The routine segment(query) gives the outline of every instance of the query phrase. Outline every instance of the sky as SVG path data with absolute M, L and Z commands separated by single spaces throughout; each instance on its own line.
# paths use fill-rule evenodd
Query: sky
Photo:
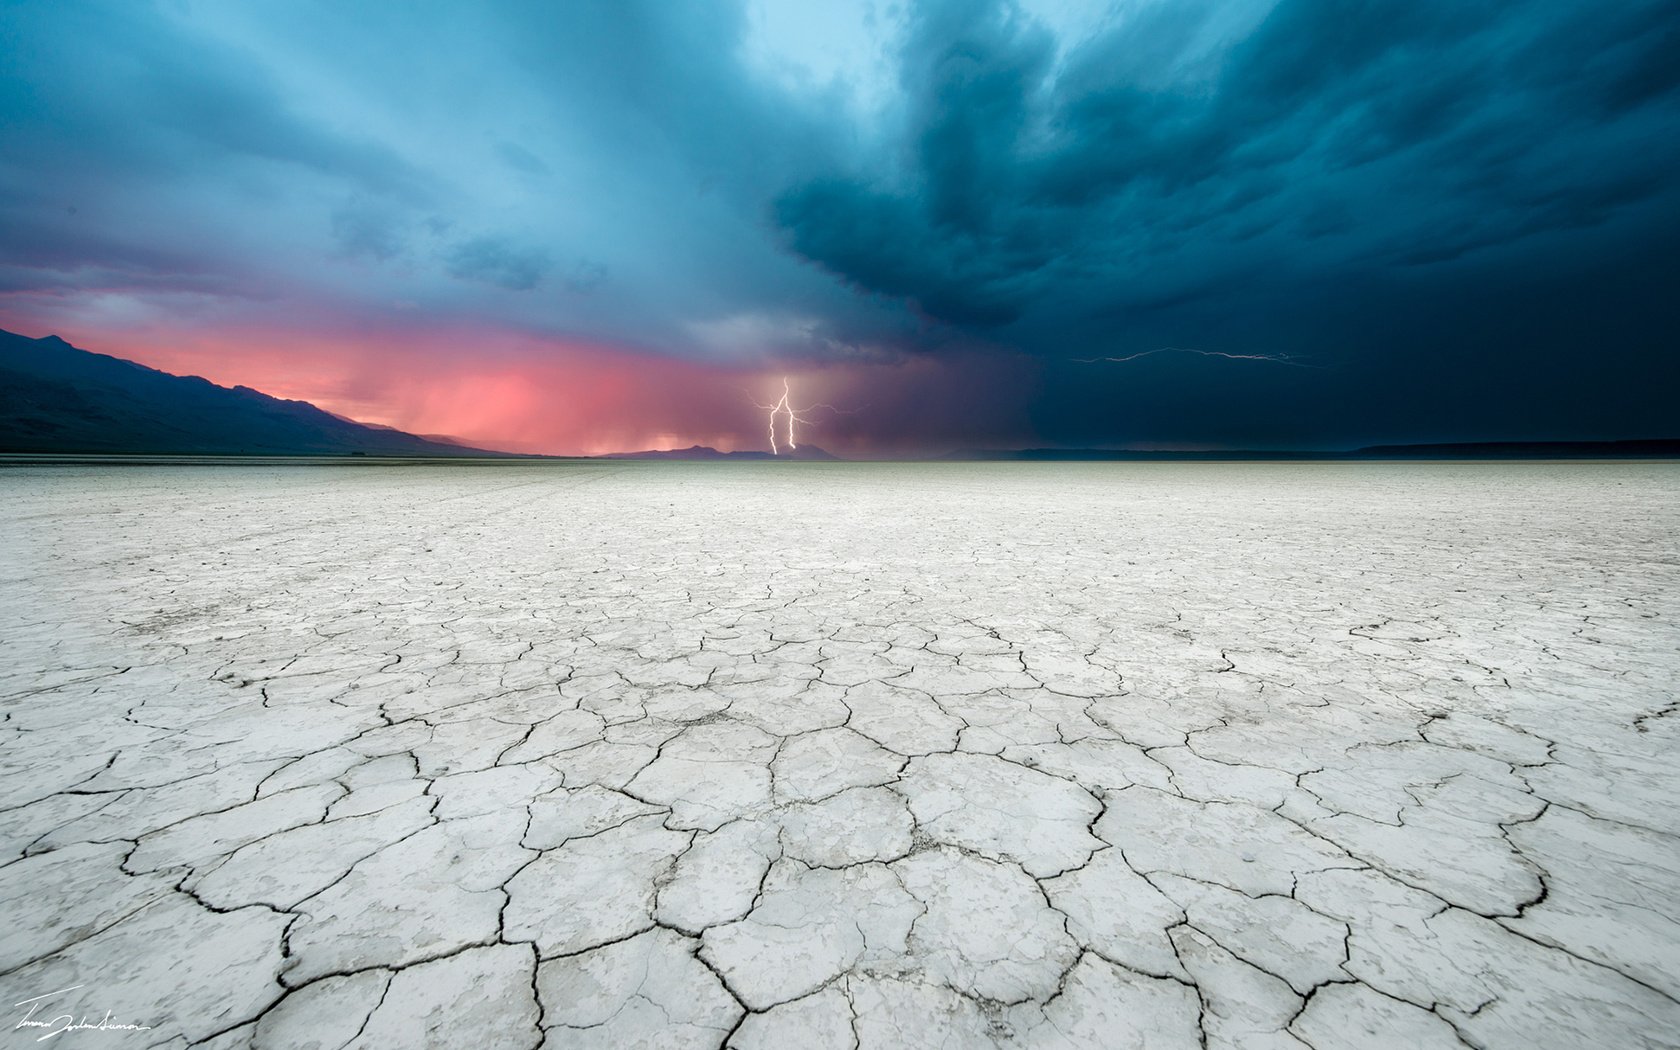
M 799 439 L 848 456 L 914 455 L 977 447 L 1338 448 L 1390 442 L 1624 438 L 1680 435 L 1680 4 L 1670 0 L 929 0 L 633 0 L 445 3 L 12 0 L 0 9 L 0 327 L 317 404 L 358 419 L 520 451 L 591 453 L 657 447 L 767 448 L 764 409 L 786 382 L 807 420 Z

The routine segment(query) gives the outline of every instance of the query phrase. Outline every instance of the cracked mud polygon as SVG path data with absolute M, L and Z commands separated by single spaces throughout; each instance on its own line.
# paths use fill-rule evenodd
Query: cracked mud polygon
M 1680 471 L 1670 464 L 588 464 L 486 467 L 43 468 L 0 472 L 1 899 L 0 986 L 7 1005 L 68 987 L 54 1007 L 148 1027 L 60 1036 L 77 1045 L 192 1047 L 1457 1047 L 1660 1047 L 1680 1042 L 1680 716 Z

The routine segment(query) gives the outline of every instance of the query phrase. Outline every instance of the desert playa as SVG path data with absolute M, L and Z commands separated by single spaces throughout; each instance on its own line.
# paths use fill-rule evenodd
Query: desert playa
M 1277 1047 L 1672 1047 L 1680 1027 L 1680 716 L 1680 469 L 1673 464 L 684 464 L 578 462 L 498 466 L 33 467 L 0 471 L 0 901 L 0 991 L 16 1022 L 66 1014 L 145 1030 L 63 1033 L 66 1045 L 204 1047 Z

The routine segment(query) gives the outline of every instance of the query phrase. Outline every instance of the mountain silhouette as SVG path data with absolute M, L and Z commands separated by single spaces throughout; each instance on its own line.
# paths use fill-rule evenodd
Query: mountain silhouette
M 346 419 L 303 401 L 279 399 L 244 386 L 227 388 L 198 377 L 174 375 L 114 357 L 78 349 L 56 336 L 34 339 L 0 330 L 0 452 L 17 453 L 454 456 L 505 455 Z
M 749 450 L 724 452 L 711 447 L 697 444 L 684 449 L 639 451 L 607 454 L 598 458 L 613 459 L 661 460 L 777 460 L 837 461 L 837 457 L 814 445 L 801 445 L 793 449 L 784 448 L 777 455 L 767 451 Z

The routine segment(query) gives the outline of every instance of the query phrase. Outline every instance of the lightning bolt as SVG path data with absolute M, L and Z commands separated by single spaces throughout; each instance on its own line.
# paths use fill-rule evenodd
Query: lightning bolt
M 1122 356 L 1071 359 L 1077 363 L 1124 363 L 1163 353 L 1181 353 L 1243 361 L 1259 361 L 1282 364 L 1297 367 L 1317 367 L 1287 354 L 1239 354 L 1180 347 L 1162 347 Z
M 860 409 L 842 409 L 828 403 L 820 403 L 797 408 L 792 405 L 790 382 L 783 376 L 783 391 L 779 399 L 772 404 L 760 403 L 748 393 L 748 397 L 757 408 L 767 413 L 767 430 L 772 453 L 780 455 L 780 445 L 777 439 L 778 417 L 785 417 L 785 438 L 783 442 L 791 451 L 797 449 L 797 425 L 816 425 L 803 414 L 820 409 L 843 415 L 852 414 Z
M 811 421 L 803 417 L 800 413 L 811 409 L 795 409 L 791 403 L 791 391 L 788 379 L 783 377 L 783 395 L 773 404 L 754 403 L 759 409 L 767 412 L 767 429 L 773 455 L 780 455 L 780 449 L 776 436 L 778 416 L 786 416 L 786 445 L 791 450 L 797 449 L 796 424 L 810 425 Z

